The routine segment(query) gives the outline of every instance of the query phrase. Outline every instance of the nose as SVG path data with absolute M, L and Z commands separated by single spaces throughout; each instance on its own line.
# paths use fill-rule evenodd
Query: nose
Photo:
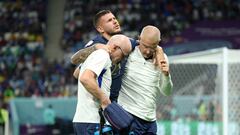
M 155 50 L 149 49 L 148 49 L 145 51 L 146 55 L 150 56 L 153 55 L 154 51 Z
M 113 19 L 113 23 L 116 24 L 118 21 L 115 19 Z
M 146 51 L 147 56 L 148 55 L 149 55 L 151 51 L 148 49 Z

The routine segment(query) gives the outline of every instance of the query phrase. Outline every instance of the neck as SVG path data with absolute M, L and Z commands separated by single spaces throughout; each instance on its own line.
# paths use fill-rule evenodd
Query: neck
M 114 35 L 118 34 L 122 34 L 121 30 L 120 32 L 113 33 L 109 33 L 103 32 L 101 35 L 108 40 Z
M 105 33 L 103 33 L 102 36 L 108 40 L 111 38 L 111 35 L 109 35 Z

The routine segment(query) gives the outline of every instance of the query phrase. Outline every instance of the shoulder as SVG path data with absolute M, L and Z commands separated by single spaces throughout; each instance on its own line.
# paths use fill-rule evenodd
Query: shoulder
M 108 52 L 105 50 L 103 49 L 99 49 L 95 51 L 90 55 L 96 55 L 94 56 L 100 58 L 98 59 L 110 57 Z
M 139 43 L 138 42 L 138 40 L 131 38 L 129 38 L 130 42 L 131 42 L 132 50 L 132 52 Z
M 108 52 L 102 49 L 98 49 L 100 50 L 97 50 L 91 53 L 87 58 L 83 64 L 82 68 L 83 67 L 101 67 L 101 65 L 105 65 L 109 63 L 111 63 L 111 61 L 110 56 Z
M 98 35 L 96 36 L 85 45 L 85 47 L 89 47 L 97 43 L 99 43 L 106 44 L 107 42 L 107 40 L 103 37 L 100 35 Z

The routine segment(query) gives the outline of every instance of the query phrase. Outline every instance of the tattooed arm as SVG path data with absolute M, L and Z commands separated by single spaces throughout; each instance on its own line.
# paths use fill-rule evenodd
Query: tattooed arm
M 104 44 L 96 43 L 98 44 L 94 44 L 93 46 L 82 49 L 76 52 L 71 58 L 71 63 L 76 65 L 80 63 L 83 63 L 90 54 L 94 51 L 98 49 L 104 49 L 108 50 L 107 49 Z
M 71 63 L 76 65 L 76 64 L 84 62 L 87 57 L 94 51 L 96 50 L 96 48 L 94 44 L 93 46 L 79 50 L 71 57 Z
M 79 65 L 74 71 L 73 75 L 75 79 L 79 79 L 78 78 L 80 72 Z

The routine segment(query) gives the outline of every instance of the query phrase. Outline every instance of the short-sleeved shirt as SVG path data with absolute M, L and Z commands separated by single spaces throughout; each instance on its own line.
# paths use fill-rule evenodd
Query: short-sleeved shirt
M 111 60 L 108 52 L 102 49 L 99 49 L 90 54 L 81 67 L 79 77 L 80 78 L 82 74 L 86 69 L 90 70 L 95 73 L 97 76 L 96 82 L 97 81 L 99 86 L 104 93 L 109 96 L 110 95 L 111 75 Z M 73 122 L 92 123 L 99 123 L 100 119 L 98 112 L 99 107 L 100 105 L 99 100 L 98 100 L 90 93 L 85 88 L 79 80 L 78 82 L 78 99 L 76 111 L 73 120 Z
M 121 87 L 121 80 L 123 79 L 121 79 L 124 72 L 125 65 L 127 61 L 127 58 L 124 58 L 120 63 L 120 64 L 112 66 L 111 68 L 112 72 L 112 81 L 110 93 L 110 99 L 113 101 L 117 101 L 118 95 L 119 95 L 119 91 Z M 97 35 L 97 36 L 92 39 L 94 40 L 89 41 L 85 46 L 85 47 L 89 47 L 97 43 L 107 44 L 108 40 L 102 36 L 101 35 Z M 132 52 L 138 44 L 138 42 L 136 40 L 129 38 L 132 46 Z

